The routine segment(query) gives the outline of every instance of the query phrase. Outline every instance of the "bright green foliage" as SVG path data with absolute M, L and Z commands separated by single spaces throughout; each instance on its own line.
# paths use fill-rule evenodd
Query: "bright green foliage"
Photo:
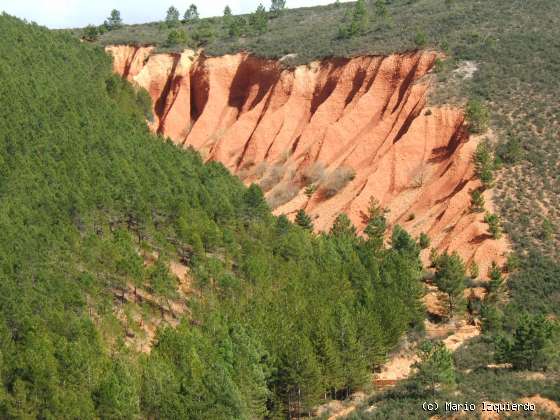
M 478 189 L 474 189 L 476 190 L 471 191 L 471 210 L 474 212 L 483 212 L 484 210 L 485 201 L 482 192 Z
M 422 31 L 418 31 L 415 33 L 414 40 L 414 44 L 418 47 L 420 48 L 426 46 L 426 45 L 428 41 L 426 33 Z
M 333 224 L 330 231 L 330 235 L 342 238 L 355 238 L 357 233 L 356 229 L 346 214 L 342 213 L 337 216 Z
M 494 239 L 498 239 L 501 237 L 502 233 L 501 224 L 499 216 L 495 214 L 487 213 L 486 213 L 484 218 L 484 222 L 488 224 L 489 233 Z
M 477 263 L 474 260 L 470 263 L 469 268 L 469 273 L 472 280 L 477 279 L 480 273 L 479 267 Z
M 544 218 L 541 229 L 541 236 L 543 239 L 548 241 L 552 239 L 555 234 L 556 229 L 554 225 L 549 218 Z
M 167 45 L 170 46 L 174 46 L 186 44 L 188 40 L 188 36 L 186 32 L 183 30 L 178 30 L 174 29 L 169 32 L 167 40 Z
M 195 4 L 191 4 L 185 12 L 184 17 L 184 22 L 193 22 L 199 19 L 199 15 L 197 7 Z
M 123 23 L 122 20 L 121 15 L 119 10 L 113 9 L 104 24 L 107 29 L 109 30 L 113 30 L 121 28 Z
M 486 140 L 477 145 L 474 155 L 475 170 L 477 175 L 480 179 L 482 183 L 485 188 L 490 188 L 492 185 L 494 177 L 493 173 L 494 169 L 494 159 L 489 144 Z
M 498 362 L 504 362 L 511 363 L 514 369 L 523 370 L 540 370 L 545 369 L 552 359 L 559 353 L 551 347 L 552 343 L 553 327 L 552 323 L 542 315 L 530 315 L 526 314 L 521 316 L 511 337 L 503 336 L 498 337 L 496 344 L 496 357 Z
M 500 292 L 503 286 L 504 280 L 501 269 L 494 260 L 488 270 L 488 276 L 490 280 L 488 284 L 488 288 L 489 292 L 495 294 Z
M 466 111 L 466 119 L 471 133 L 480 134 L 486 132 L 489 126 L 490 120 L 490 113 L 488 109 L 481 101 L 475 99 L 471 99 L 467 104 Z
M 207 21 L 202 21 L 196 28 L 193 32 L 192 35 L 193 40 L 197 43 L 197 46 L 202 46 L 208 43 L 213 39 L 215 35 L 214 30 L 211 24 Z
M 343 23 L 339 28 L 338 33 L 338 38 L 345 39 L 352 38 L 364 32 L 367 28 L 369 19 L 368 18 L 368 11 L 364 0 L 357 0 L 352 10 L 348 10 Z
M 418 245 L 414 239 L 399 225 L 397 225 L 393 228 L 393 232 L 391 238 L 391 245 L 393 249 L 411 257 L 411 259 L 417 258 L 420 250 Z
M 427 249 L 430 245 L 430 239 L 428 235 L 426 233 L 422 232 L 420 235 L 418 243 L 421 249 Z
M 388 17 L 388 12 L 386 0 L 375 0 L 375 12 L 376 16 L 382 19 L 384 19 Z
M 93 25 L 89 25 L 84 28 L 83 33 L 83 39 L 84 39 L 91 42 L 97 40 L 99 33 L 99 31 L 97 27 Z
M 370 197 L 367 213 L 364 218 L 366 225 L 364 232 L 368 238 L 367 244 L 371 246 L 372 250 L 379 250 L 383 247 L 385 234 L 387 227 L 387 222 L 384 213 L 386 212 L 380 206 L 378 201 L 374 197 Z
M 228 34 L 231 38 L 238 37 L 242 35 L 247 32 L 247 24 L 246 19 L 240 16 L 237 16 L 232 18 L 227 28 Z
M 304 191 L 305 195 L 309 198 L 316 192 L 318 187 L 317 186 L 316 184 L 311 184 L 307 186 Z
M 223 12 L 223 17 L 222 22 L 223 26 L 227 31 L 231 27 L 232 23 L 234 20 L 231 9 L 229 5 L 226 5 Z
M 420 359 L 415 365 L 417 371 L 412 378 L 412 383 L 419 387 L 421 392 L 429 393 L 431 396 L 435 396 L 437 392 L 445 388 L 452 387 L 456 383 L 455 375 L 455 371 L 452 354 L 445 346 L 442 342 L 437 342 L 425 341 L 420 346 L 418 355 Z
M 165 19 L 166 25 L 170 28 L 172 28 L 178 26 L 180 22 L 179 19 L 179 10 L 173 6 L 170 6 L 166 13 L 166 17 Z
M 519 162 L 523 158 L 524 154 L 524 150 L 522 146 L 521 141 L 516 137 L 511 137 L 506 142 L 502 143 L 498 146 L 496 151 L 498 156 L 504 163 L 513 165 Z
M 249 16 L 249 25 L 252 31 L 258 34 L 262 34 L 266 32 L 268 27 L 268 15 L 265 8 L 262 3 L 257 6 L 256 11 Z
M 464 279 L 465 281 L 465 268 L 463 262 L 457 253 L 450 254 L 445 253 L 438 257 L 437 261 L 435 277 L 435 283 L 439 289 L 447 295 L 449 317 L 453 317 L 455 311 L 463 298 L 463 292 L 465 288 Z
M 303 209 L 301 209 L 296 213 L 295 222 L 296 224 L 304 229 L 312 231 L 313 229 L 313 224 L 311 219 Z

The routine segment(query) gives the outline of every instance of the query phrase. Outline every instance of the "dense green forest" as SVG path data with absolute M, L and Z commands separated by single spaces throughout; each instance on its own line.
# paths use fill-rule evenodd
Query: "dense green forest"
M 361 238 L 343 214 L 328 233 L 319 235 L 270 213 L 258 186 L 245 187 L 219 163 L 204 164 L 196 151 L 177 149 L 171 142 L 150 135 L 144 121 L 150 111 L 149 96 L 112 75 L 110 59 L 100 47 L 82 43 L 66 32 L 56 32 L 4 15 L 0 16 L 0 323 L 0 418 L 185 418 L 202 419 L 284 417 L 288 411 L 304 413 L 326 396 L 342 397 L 367 382 L 369 373 L 378 365 L 406 331 L 422 328 L 419 246 L 403 229 L 395 229 L 389 247 L 383 243 L 385 222 L 378 208 L 371 207 L 369 236 Z M 160 327 L 150 353 L 137 352 L 125 345 L 128 326 L 115 313 L 125 305 L 125 290 L 132 285 L 163 299 L 177 299 L 178 283 L 167 267 L 173 259 L 188 264 L 196 292 L 186 297 L 188 309 L 176 327 Z M 155 266 L 144 266 L 142 255 L 158 252 Z M 161 316 L 157 309 L 143 308 L 145 320 Z

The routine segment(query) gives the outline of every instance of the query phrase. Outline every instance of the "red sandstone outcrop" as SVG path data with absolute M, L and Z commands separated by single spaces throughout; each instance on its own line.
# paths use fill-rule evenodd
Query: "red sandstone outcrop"
M 492 260 L 503 262 L 507 244 L 505 239 L 494 240 L 488 235 L 482 214 L 470 213 L 470 190 L 481 186 L 474 176 L 472 156 L 478 140 L 466 134 L 462 110 L 449 107 L 425 107 L 429 84 L 426 76 L 438 55 L 434 52 L 418 52 L 347 59 L 329 59 L 286 70 L 276 61 L 262 59 L 243 53 L 211 58 L 189 51 L 179 54 L 154 54 L 151 47 L 112 46 L 106 49 L 114 56 L 114 71 L 147 89 L 153 99 L 155 119 L 150 128 L 168 137 L 181 147 L 193 146 L 208 160 L 218 160 L 247 182 L 260 182 L 277 214 L 293 215 L 300 207 L 312 215 L 317 230 L 327 230 L 337 215 L 344 211 L 358 227 L 363 227 L 362 216 L 372 195 L 388 210 L 390 224 L 400 224 L 415 236 L 426 231 L 437 250 L 457 251 L 467 262 L 475 259 L 483 274 Z M 308 184 L 316 188 L 306 190 Z

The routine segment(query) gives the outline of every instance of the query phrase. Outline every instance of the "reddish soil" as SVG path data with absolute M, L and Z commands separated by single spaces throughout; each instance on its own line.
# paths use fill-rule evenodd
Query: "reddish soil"
M 150 125 L 154 131 L 169 137 L 179 146 L 196 148 L 206 160 L 218 160 L 248 183 L 260 182 L 276 212 L 292 216 L 302 207 L 312 216 L 317 230 L 327 230 L 337 215 L 344 211 L 359 228 L 363 228 L 363 214 L 372 195 L 389 211 L 388 218 L 392 225 L 399 223 L 415 236 L 426 231 L 437 250 L 457 251 L 468 262 L 475 259 L 483 275 L 493 259 L 502 264 L 508 242 L 489 238 L 482 214 L 471 213 L 469 191 L 481 185 L 474 177 L 472 155 L 479 139 L 470 137 L 465 129 L 462 109 L 425 107 L 430 85 L 428 75 L 438 54 L 428 51 L 347 59 L 329 59 L 290 69 L 284 69 L 278 61 L 261 59 L 244 53 L 211 58 L 188 50 L 180 54 L 154 54 L 151 47 L 110 46 L 106 49 L 114 56 L 114 71 L 148 90 L 153 100 L 155 119 Z M 305 187 L 310 183 L 319 188 L 309 198 L 305 193 Z

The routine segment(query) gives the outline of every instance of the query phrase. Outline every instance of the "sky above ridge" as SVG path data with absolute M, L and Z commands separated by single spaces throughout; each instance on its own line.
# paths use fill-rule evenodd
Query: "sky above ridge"
M 197 5 L 201 17 L 217 16 L 221 15 L 226 4 L 230 6 L 234 14 L 248 13 L 256 9 L 257 5 L 262 2 L 268 8 L 271 0 L 208 0 L 204 1 L 190 0 L 183 1 L 173 0 L 162 1 L 146 0 L 10 0 L 0 0 L 0 11 L 52 28 L 66 28 L 81 27 L 91 24 L 102 24 L 112 9 L 119 9 L 125 23 L 141 23 L 162 20 L 168 7 L 172 5 L 178 8 L 182 14 L 189 4 L 193 3 Z M 293 8 L 329 4 L 336 0 L 286 0 L 286 7 Z

